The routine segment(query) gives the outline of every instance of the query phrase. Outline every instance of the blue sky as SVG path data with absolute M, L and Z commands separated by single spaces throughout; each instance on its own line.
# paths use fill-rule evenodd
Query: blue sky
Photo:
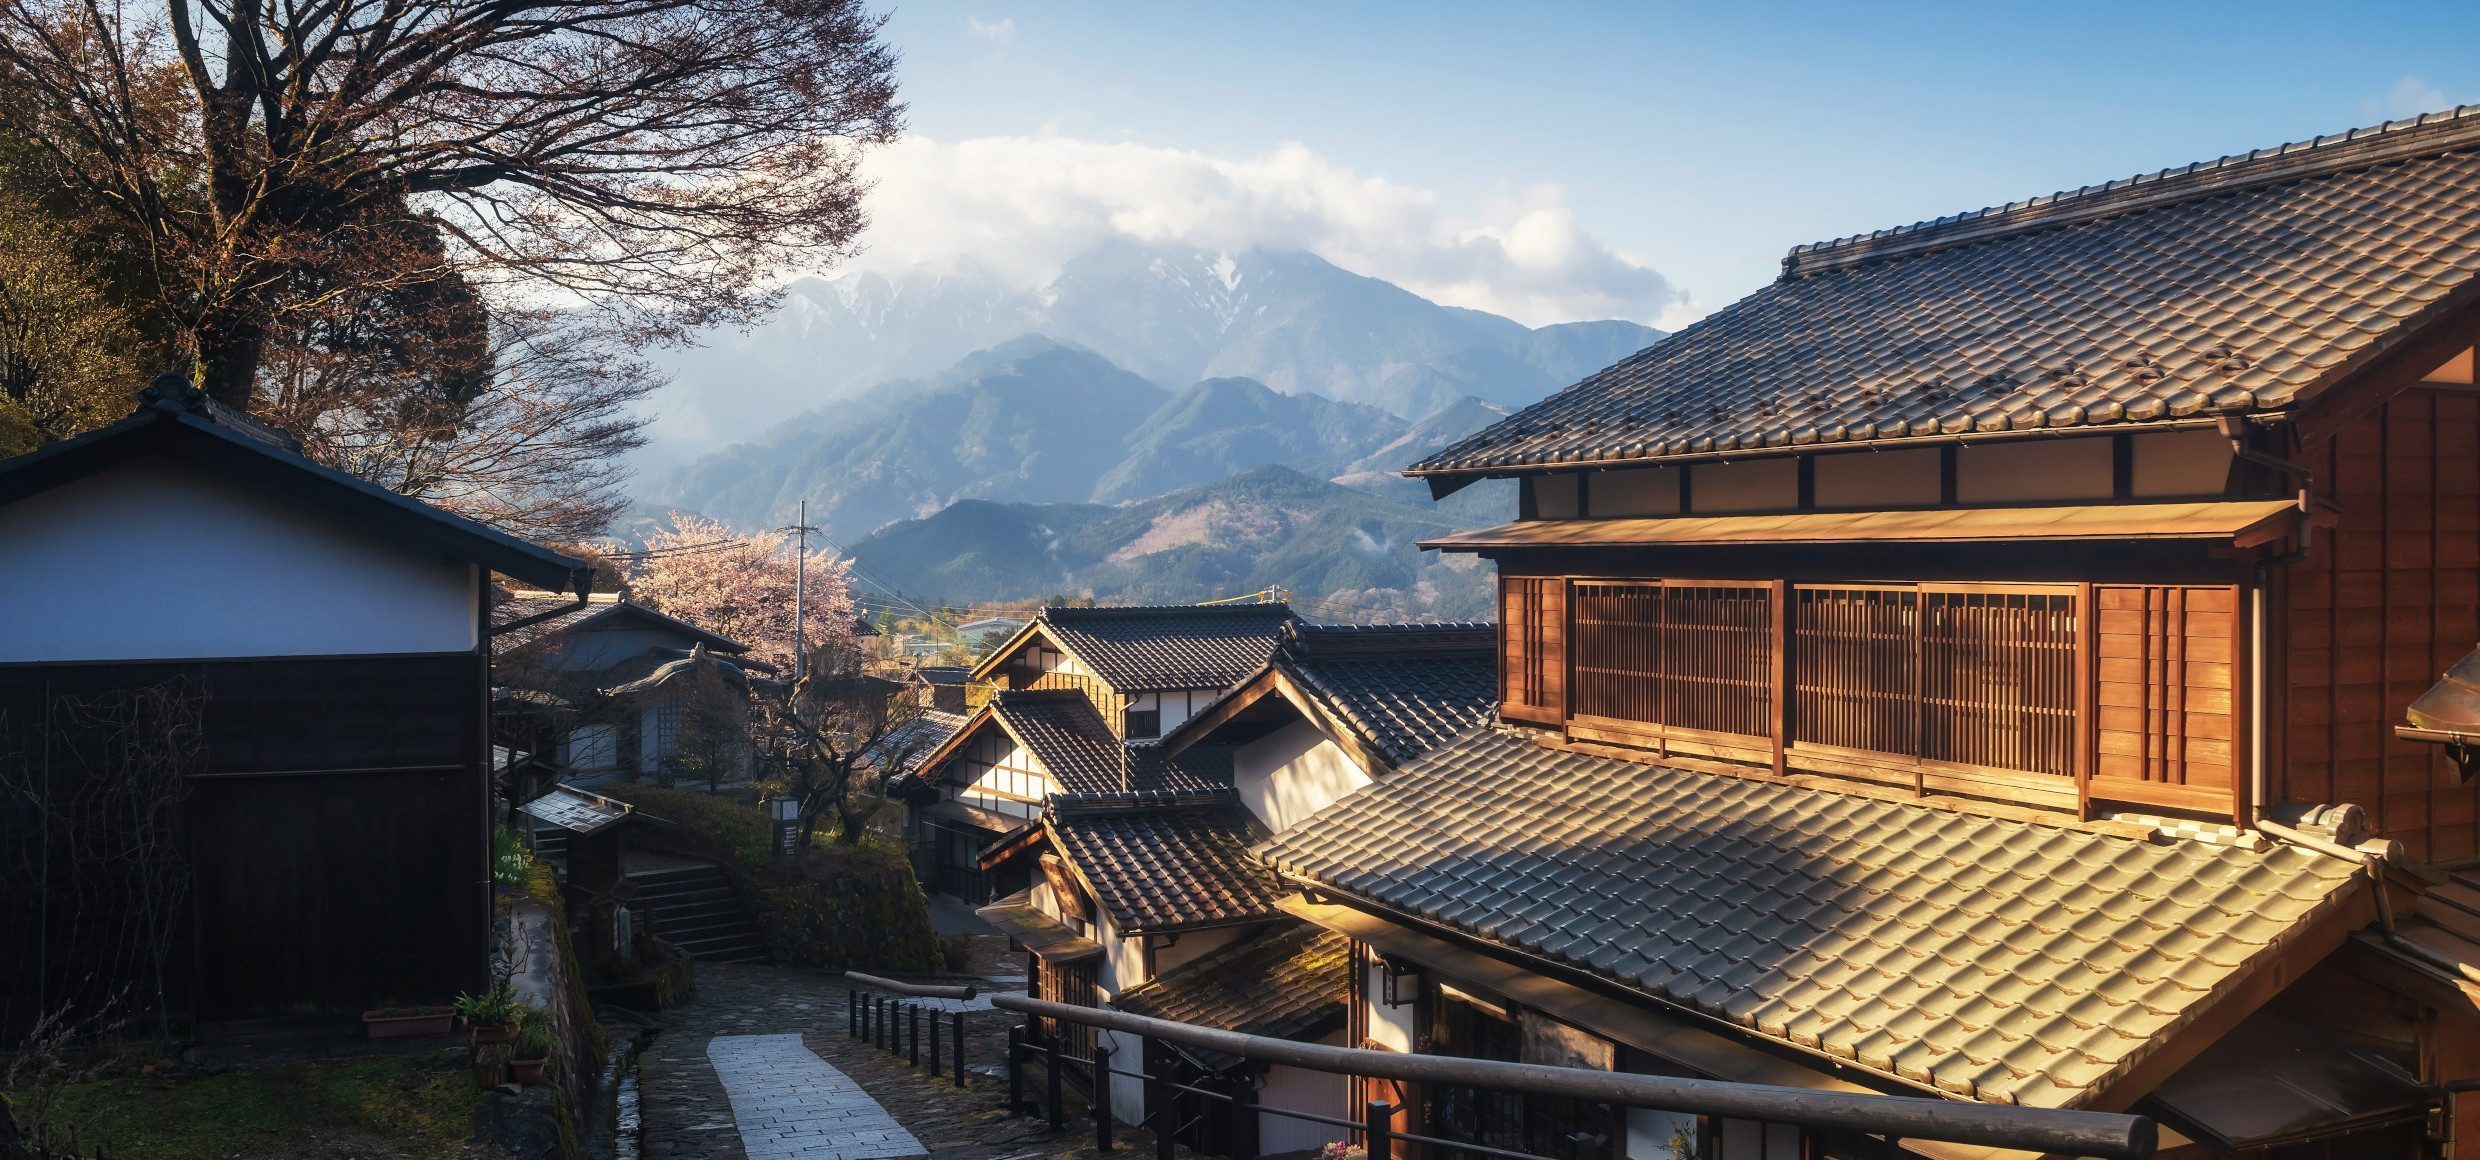
M 1297 244 L 1448 301 L 1502 310 L 1531 322 L 1611 314 L 1679 324 L 1765 282 L 1787 247 L 2314 135 L 2480 97 L 2480 3 L 1839 4 L 1075 3 L 910 0 L 890 10 L 915 139 L 881 160 L 881 226 L 864 266 L 971 256 L 1035 281 L 1070 248 L 1104 232 L 1203 245 Z

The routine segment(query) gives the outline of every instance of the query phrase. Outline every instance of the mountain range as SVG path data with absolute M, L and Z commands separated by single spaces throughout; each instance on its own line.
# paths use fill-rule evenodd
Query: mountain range
M 1304 613 L 1326 620 L 1494 618 L 1491 568 L 1471 557 L 1422 553 L 1415 541 L 1456 529 L 1460 521 L 1443 514 L 1341 486 L 1276 465 L 1131 504 L 1029 504 L 967 499 L 926 518 L 893 524 L 849 546 L 862 574 L 882 578 L 916 601 L 1009 600 L 1084 593 L 1106 603 L 1183 603 L 1281 585 L 1294 591 Z
M 977 264 L 795 281 L 777 312 L 749 331 L 719 330 L 700 335 L 699 346 L 659 357 L 675 381 L 654 430 L 659 449 L 675 462 L 764 434 L 785 417 L 852 398 L 875 399 L 920 388 L 966 354 L 1031 334 L 1089 351 L 1135 376 L 1171 390 L 1211 378 L 1249 378 L 1284 394 L 1313 393 L 1417 421 L 1467 395 L 1511 408 L 1529 403 L 1651 343 L 1661 332 L 1627 321 L 1578 322 L 1531 328 L 1495 314 L 1434 303 L 1383 280 L 1350 273 L 1308 252 L 1258 248 L 1230 254 L 1116 241 L 1083 252 L 1046 284 L 1028 290 Z

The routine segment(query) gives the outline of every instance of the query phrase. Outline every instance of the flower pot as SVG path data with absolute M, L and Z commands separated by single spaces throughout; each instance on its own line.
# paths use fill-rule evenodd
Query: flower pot
M 492 1046 L 503 1045 L 513 1042 L 517 1034 L 517 1029 L 513 1023 L 505 1023 L 497 1025 L 469 1027 L 469 1046 L 476 1049 Z
M 507 1081 L 508 1064 L 494 1059 L 477 1059 L 472 1066 L 478 1086 L 484 1089 L 497 1087 Z
M 435 1010 L 424 1008 L 408 1011 L 374 1010 L 364 1012 L 362 1016 L 368 1038 L 379 1039 L 441 1035 L 453 1031 L 453 1011 L 443 1007 Z
M 544 1082 L 549 1059 L 547 1057 L 534 1059 L 518 1059 L 510 1061 L 511 1079 L 522 1085 L 532 1085 Z

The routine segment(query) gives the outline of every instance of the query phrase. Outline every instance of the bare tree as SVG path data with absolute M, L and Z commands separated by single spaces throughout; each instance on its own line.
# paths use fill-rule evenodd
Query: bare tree
M 395 337 L 372 344 L 302 340 L 270 343 L 263 375 L 264 417 L 300 437 L 312 459 L 526 538 L 571 544 L 603 533 L 626 504 L 620 456 L 644 444 L 644 419 L 633 406 L 665 381 L 660 374 L 589 320 L 542 311 L 502 311 L 490 323 L 490 343 L 470 381 L 445 383 L 435 368 L 409 365 L 400 352 L 425 346 Z M 404 381 L 428 373 L 431 384 Z
M 859 641 L 848 638 L 836 646 L 813 652 L 807 675 L 795 685 L 775 687 L 762 701 L 769 727 L 783 748 L 782 793 L 798 802 L 799 845 L 807 847 L 822 815 L 834 811 L 840 845 L 857 846 L 882 801 L 885 781 L 925 755 L 941 738 L 922 716 L 922 708 L 900 683 L 866 673 Z
M 893 139 L 902 122 L 880 20 L 856 0 L 177 0 L 137 14 L 116 0 L 0 0 L 0 83 L 29 94 L 38 121 L 24 130 L 51 158 L 57 179 L 139 235 L 166 313 L 187 338 L 212 397 L 249 410 L 269 332 L 286 312 L 323 307 L 321 295 L 297 296 L 303 271 L 352 270 L 353 285 L 422 284 L 459 271 L 485 289 L 552 290 L 613 316 L 644 340 L 673 339 L 692 327 L 753 317 L 773 301 L 772 273 L 795 260 L 832 261 L 847 252 L 862 226 L 861 148 Z M 448 243 L 423 262 L 417 223 Z

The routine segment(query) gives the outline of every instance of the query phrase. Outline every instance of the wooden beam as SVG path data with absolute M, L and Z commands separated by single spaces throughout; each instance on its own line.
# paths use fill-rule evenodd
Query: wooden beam
M 2303 393 L 2292 418 L 2302 444 L 2326 440 L 2353 420 L 2372 411 L 2462 351 L 2480 344 L 2480 282 L 2462 288 L 2428 311 L 2428 319 L 2404 328 L 2373 354 L 2335 379 L 2330 386 L 2312 386 Z

